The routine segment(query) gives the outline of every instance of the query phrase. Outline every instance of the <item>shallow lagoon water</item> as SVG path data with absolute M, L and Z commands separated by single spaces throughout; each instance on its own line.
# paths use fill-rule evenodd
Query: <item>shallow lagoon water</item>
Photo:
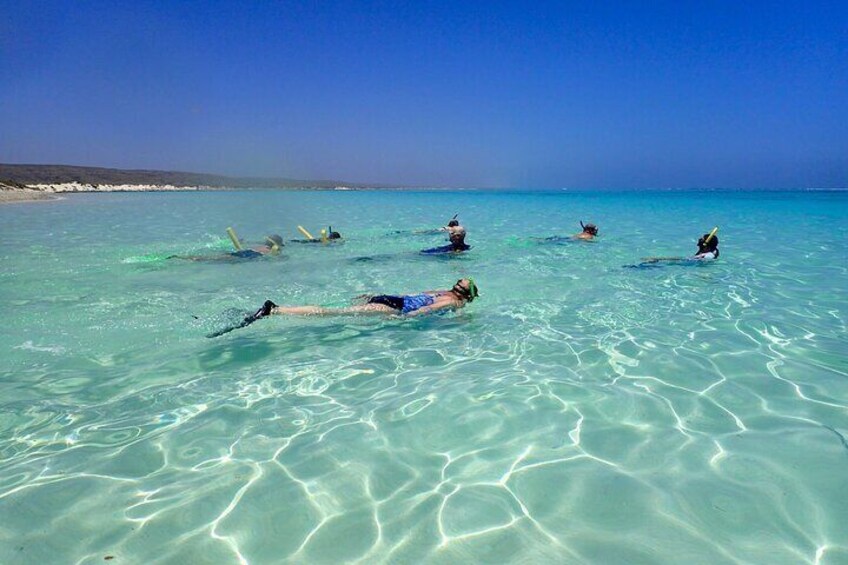
M 0 315 L 0 563 L 100 563 L 108 555 L 123 563 L 337 562 L 848 563 L 848 252 L 848 193 L 511 193 L 467 192 L 238 192 L 72 195 L 62 201 L 0 206 Z M 254 310 L 268 297 L 281 304 L 313 303 L 340 306 L 363 292 L 402 293 L 449 286 L 465 274 L 476 277 L 482 297 L 460 313 L 416 319 L 267 319 L 212 341 L 203 336 L 221 324 L 227 309 Z M 211 254 L 229 251 L 223 230 L 232 225 L 248 241 L 273 232 L 295 239 L 297 223 L 314 232 L 329 223 L 347 238 L 342 245 L 288 245 L 280 259 L 233 263 L 150 260 L 170 254 Z M 722 259 L 709 265 L 638 270 L 622 268 L 648 255 L 690 255 L 698 235 L 720 225 Z M 459 211 L 474 250 L 461 257 L 424 257 L 415 251 L 442 243 L 440 236 L 395 232 L 439 226 Z M 579 219 L 599 224 L 602 237 L 595 243 L 542 243 L 532 238 L 577 232 Z

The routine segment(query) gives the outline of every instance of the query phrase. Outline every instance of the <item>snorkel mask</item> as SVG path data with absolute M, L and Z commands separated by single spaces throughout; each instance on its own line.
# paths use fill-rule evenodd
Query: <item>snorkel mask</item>
M 718 247 L 718 238 L 716 235 L 719 227 L 715 227 L 709 234 L 704 234 L 699 240 L 697 244 L 701 252 L 708 251 L 712 251 Z
M 594 236 L 598 234 L 598 227 L 591 223 L 587 224 L 584 224 L 581 220 L 580 223 L 581 227 L 585 233 L 588 233 Z
M 283 244 L 282 238 L 278 235 L 275 234 L 270 236 L 266 236 L 265 240 L 271 249 L 271 253 L 276 254 L 280 252 L 281 247 Z
M 457 291 L 461 295 L 469 302 L 473 302 L 479 295 L 478 287 L 472 278 L 468 277 L 467 279 L 468 283 L 468 287 L 467 289 L 459 285 L 462 279 L 458 280 L 453 287 L 453 290 Z

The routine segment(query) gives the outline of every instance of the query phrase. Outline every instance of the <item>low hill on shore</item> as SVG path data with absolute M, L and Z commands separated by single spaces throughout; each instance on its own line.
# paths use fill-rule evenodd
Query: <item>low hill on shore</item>
M 370 188 L 378 186 L 331 180 L 302 180 L 283 178 L 237 177 L 200 173 L 148 170 L 130 170 L 62 165 L 0 164 L 0 184 L 14 186 L 74 183 L 89 185 L 168 185 L 179 187 L 242 188 L 292 189 L 297 188 L 333 188 L 337 187 Z

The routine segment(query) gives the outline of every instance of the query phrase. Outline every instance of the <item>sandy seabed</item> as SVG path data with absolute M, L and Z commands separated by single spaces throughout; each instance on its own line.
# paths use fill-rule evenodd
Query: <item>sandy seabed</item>
M 0 189 L 0 203 L 22 202 L 61 199 L 62 197 L 56 195 L 60 193 L 125 192 L 172 191 L 192 191 L 199 190 L 199 187 L 179 187 L 171 185 L 94 185 L 72 182 L 74 183 L 44 184 L 29 185 L 30 188 L 14 188 L 3 185 Z
M 40 201 L 49 200 L 56 200 L 60 198 L 55 195 L 36 190 L 0 190 L 0 204 L 20 202 Z

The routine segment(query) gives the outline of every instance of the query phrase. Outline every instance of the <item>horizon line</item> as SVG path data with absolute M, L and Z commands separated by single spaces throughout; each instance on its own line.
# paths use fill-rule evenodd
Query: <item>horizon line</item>
M 775 191 L 835 192 L 848 191 L 848 186 L 829 187 L 787 186 L 736 187 L 732 186 L 553 186 L 507 186 L 461 185 L 398 184 L 383 182 L 371 182 L 336 180 L 331 177 L 312 179 L 300 179 L 289 176 L 273 176 L 249 174 L 245 175 L 150 168 L 121 168 L 98 165 L 85 165 L 57 163 L 12 163 L 0 162 L 0 166 L 27 167 L 64 167 L 86 169 L 97 169 L 108 171 L 181 174 L 215 177 L 235 180 L 280 181 L 333 184 L 338 183 L 334 186 L 321 187 L 320 190 L 333 190 L 339 188 L 349 188 L 353 190 L 447 190 L 549 191 L 574 192 L 597 191 L 733 191 Z M 248 189 L 273 190 L 285 187 L 231 187 Z M 72 180 L 63 182 L 35 182 L 30 184 L 63 184 L 82 181 Z M 306 184 L 302 188 L 312 188 Z M 122 183 L 130 185 L 134 183 Z

